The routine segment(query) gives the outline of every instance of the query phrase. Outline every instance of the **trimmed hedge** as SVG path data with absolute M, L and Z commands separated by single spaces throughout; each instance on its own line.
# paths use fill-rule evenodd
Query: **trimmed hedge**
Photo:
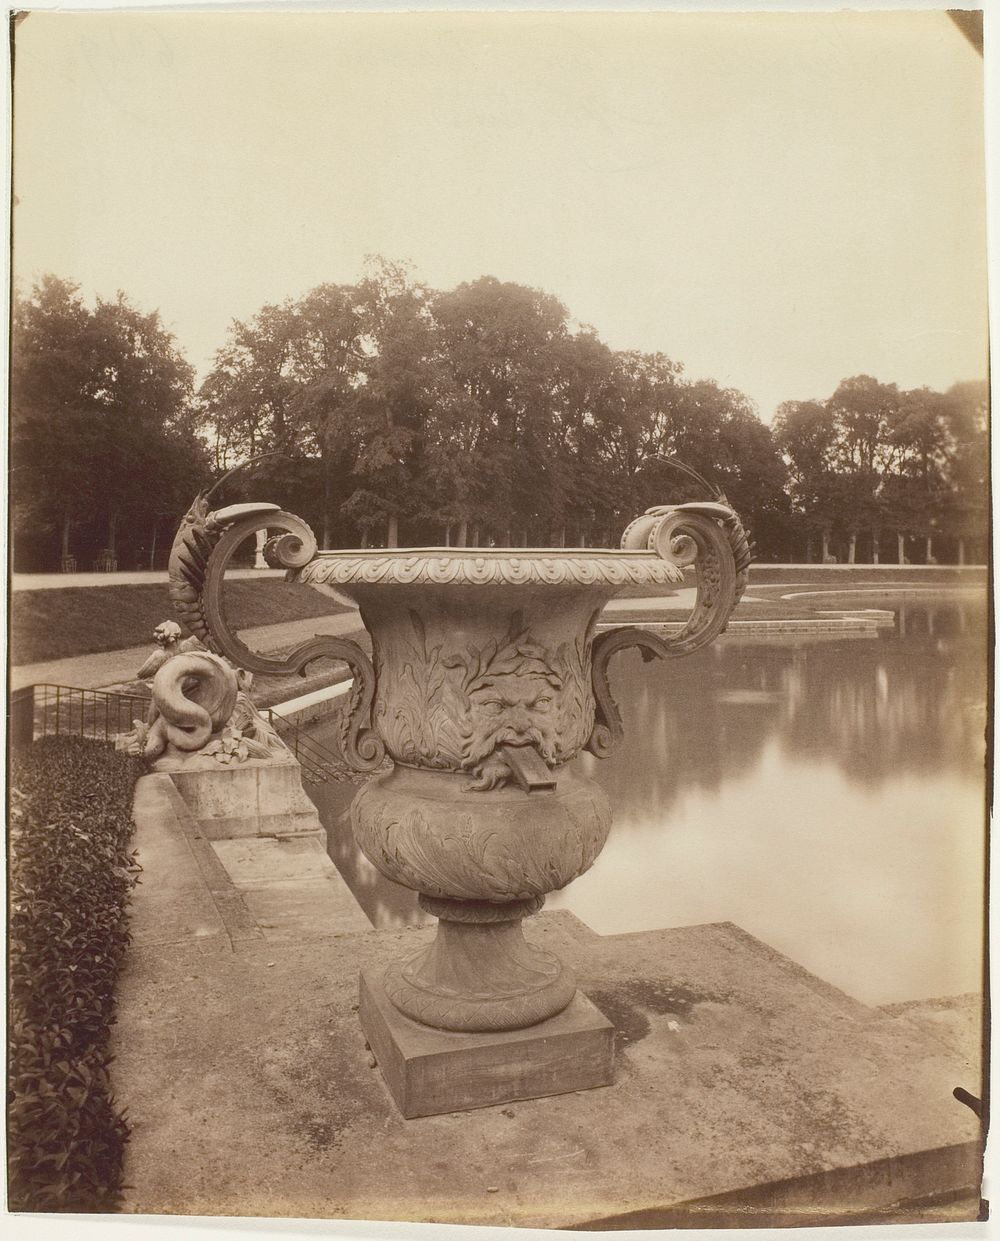
M 110 1089 L 108 1038 L 114 1018 L 114 985 L 128 940 L 127 905 L 139 869 L 130 846 L 133 784 L 144 769 L 142 760 L 118 753 L 105 744 L 77 738 L 50 737 L 13 752 L 10 783 L 10 957 L 8 1163 L 9 1208 L 16 1211 L 107 1211 L 116 1208 L 122 1181 L 122 1157 L 129 1130 L 124 1114 L 116 1108 Z

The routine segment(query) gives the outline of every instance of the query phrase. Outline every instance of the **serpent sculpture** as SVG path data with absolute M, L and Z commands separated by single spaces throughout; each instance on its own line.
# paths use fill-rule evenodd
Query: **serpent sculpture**
M 184 754 L 202 750 L 230 719 L 237 703 L 238 683 L 235 671 L 220 657 L 210 652 L 187 651 L 170 657 L 156 672 L 152 685 L 152 701 L 142 753 L 147 758 L 159 758 L 172 750 Z
M 154 629 L 155 648 L 136 675 L 150 684 L 151 698 L 146 721 L 134 721 L 132 731 L 116 738 L 116 748 L 174 766 L 188 758 L 199 756 L 214 757 L 221 765 L 256 758 L 286 761 L 290 754 L 273 727 L 262 717 L 249 696 L 253 675 L 231 666 L 225 659 L 207 650 L 196 636 L 183 637 L 179 624 L 167 620 Z

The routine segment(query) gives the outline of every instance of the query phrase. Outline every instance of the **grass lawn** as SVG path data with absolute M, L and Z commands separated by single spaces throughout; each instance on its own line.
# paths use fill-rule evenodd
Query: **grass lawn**
M 175 618 L 165 582 L 11 592 L 10 601 L 10 650 L 12 666 L 143 645 L 152 646 L 152 630 L 162 621 Z M 232 580 L 225 586 L 227 615 L 240 628 L 329 615 L 346 610 L 330 598 L 311 589 L 274 578 Z

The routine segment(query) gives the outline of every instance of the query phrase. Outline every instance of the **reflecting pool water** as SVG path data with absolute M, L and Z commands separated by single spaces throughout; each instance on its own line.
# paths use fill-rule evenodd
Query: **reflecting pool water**
M 963 609 L 908 607 L 904 623 L 878 637 L 755 640 L 726 638 L 693 658 L 644 664 L 636 652 L 622 653 L 612 663 L 612 683 L 625 722 L 625 742 L 612 758 L 578 760 L 610 795 L 616 819 L 609 841 L 591 871 L 548 899 L 547 908 L 568 908 L 602 935 L 728 919 L 864 1002 L 879 1004 L 980 990 L 984 869 L 986 674 L 982 616 Z M 331 855 L 376 927 L 423 921 L 414 894 L 385 881 L 356 850 L 349 828 L 350 785 L 328 785 L 311 791 L 328 830 Z

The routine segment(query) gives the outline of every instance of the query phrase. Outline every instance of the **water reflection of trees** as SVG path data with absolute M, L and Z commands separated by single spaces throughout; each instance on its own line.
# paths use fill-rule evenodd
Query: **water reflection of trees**
M 781 723 L 781 740 L 788 753 L 836 761 L 845 778 L 875 785 L 901 772 L 936 772 L 951 768 L 966 769 L 983 761 L 982 731 L 984 726 L 985 664 L 971 642 L 924 637 L 853 644 L 848 652 L 819 646 L 800 666 L 787 669 L 789 691 Z
M 754 768 L 772 728 L 778 686 L 769 667 L 755 658 L 754 652 L 742 653 L 716 646 L 696 656 L 669 662 L 643 664 L 639 655 L 627 651 L 616 658 L 611 673 L 614 694 L 622 712 L 626 735 L 619 749 L 609 760 L 589 762 L 589 772 L 605 789 L 616 809 L 637 803 L 666 810 L 684 790 L 713 791 L 724 781 Z M 736 688 L 748 691 L 746 700 L 733 703 L 731 695 Z
M 776 738 L 787 755 L 833 764 L 848 781 L 877 785 L 904 772 L 975 771 L 984 761 L 986 669 L 982 623 L 939 610 L 928 632 L 927 618 L 910 608 L 908 636 L 889 631 L 878 638 L 826 640 L 783 638 L 773 642 L 729 641 L 689 659 L 657 665 L 642 665 L 637 656 L 621 656 L 612 672 L 627 734 L 620 753 L 591 769 L 617 807 L 641 805 L 664 813 L 682 793 L 716 790 L 756 765 L 765 746 Z

